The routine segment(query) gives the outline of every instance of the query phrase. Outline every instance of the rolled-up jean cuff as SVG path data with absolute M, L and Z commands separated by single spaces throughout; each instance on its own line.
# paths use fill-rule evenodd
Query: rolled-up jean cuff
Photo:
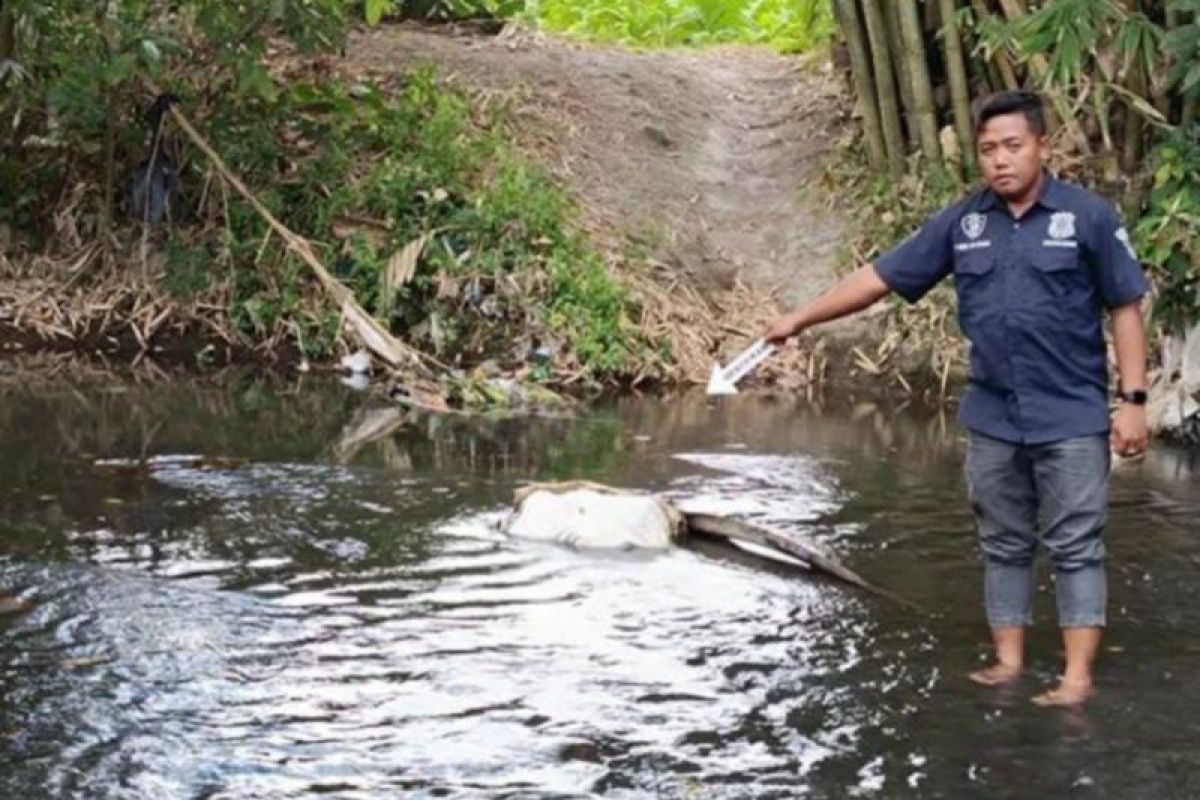
M 1007 564 L 993 558 L 985 557 L 985 606 L 988 622 L 991 627 L 1026 627 L 1033 624 L 1032 596 L 1033 592 L 1033 572 L 1030 564 Z
M 1104 627 L 1106 620 L 1107 596 L 1107 581 L 1105 571 L 1101 564 L 1093 563 L 1076 570 L 1066 571 L 1056 571 L 1056 596 L 1059 628 L 1096 627 Z

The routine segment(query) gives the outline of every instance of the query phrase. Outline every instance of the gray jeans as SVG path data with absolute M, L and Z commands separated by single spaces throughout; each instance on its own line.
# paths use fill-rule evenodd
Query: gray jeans
M 985 597 L 988 622 L 993 627 L 1026 626 L 1032 623 L 1033 560 L 1040 543 L 1049 552 L 1055 575 L 1058 619 L 1060 627 L 1104 627 L 1107 593 L 1102 534 L 1106 522 L 1107 486 L 1110 462 L 1109 442 L 1106 436 L 1093 436 L 1035 445 L 1012 444 L 970 431 L 966 463 L 969 497 L 978 525 L 982 555 L 985 565 Z

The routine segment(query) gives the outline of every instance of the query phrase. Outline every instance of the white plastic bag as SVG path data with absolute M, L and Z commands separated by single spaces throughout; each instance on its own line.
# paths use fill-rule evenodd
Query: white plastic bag
M 577 483 L 540 486 L 518 493 L 515 512 L 506 521 L 504 529 L 510 536 L 541 541 L 549 541 L 585 549 L 602 548 L 645 548 L 660 549 L 670 547 L 682 528 L 682 520 L 677 511 L 663 501 L 651 496 L 616 492 L 600 487 Z

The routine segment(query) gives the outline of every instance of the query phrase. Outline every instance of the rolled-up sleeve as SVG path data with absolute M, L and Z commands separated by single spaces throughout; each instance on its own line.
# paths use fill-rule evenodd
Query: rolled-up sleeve
M 1127 230 L 1122 224 L 1114 208 L 1106 203 L 1102 203 L 1094 217 L 1088 249 L 1101 297 L 1108 308 L 1115 308 L 1126 305 L 1144 296 L 1151 287 L 1138 260 Z
M 874 267 L 879 277 L 889 288 L 911 304 L 919 300 L 953 269 L 953 251 L 952 232 L 959 215 L 958 207 L 952 207 L 932 216 L 913 236 L 875 260 Z

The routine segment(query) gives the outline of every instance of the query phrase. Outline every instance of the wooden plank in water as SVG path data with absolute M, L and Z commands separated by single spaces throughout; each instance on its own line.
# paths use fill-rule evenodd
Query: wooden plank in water
M 727 539 L 748 542 L 759 546 L 773 548 L 804 561 L 813 568 L 870 592 L 909 606 L 909 604 L 887 591 L 873 584 L 799 536 L 784 534 L 753 525 L 734 518 L 709 514 L 684 512 L 687 532 Z

